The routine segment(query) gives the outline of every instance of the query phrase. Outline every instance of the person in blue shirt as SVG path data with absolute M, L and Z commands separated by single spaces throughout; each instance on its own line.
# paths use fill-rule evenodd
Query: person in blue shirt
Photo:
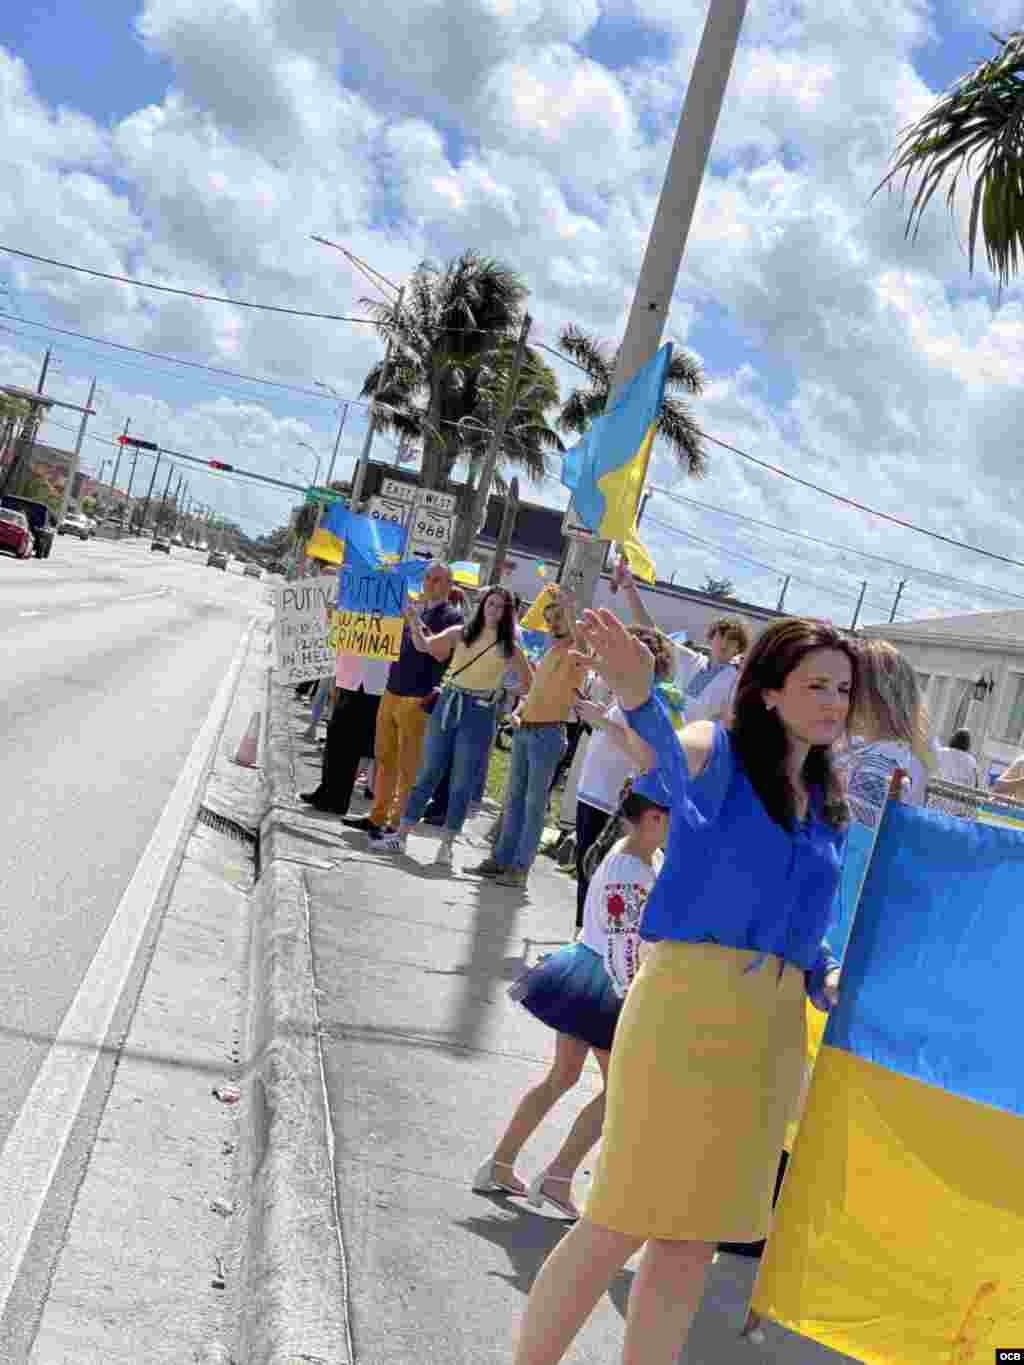
M 798 1104 L 806 1053 L 805 996 L 825 1010 L 838 998 L 838 965 L 824 941 L 839 876 L 849 818 L 841 784 L 831 765 L 831 746 L 845 734 L 857 687 L 858 659 L 851 645 L 829 623 L 786 619 L 771 626 L 750 649 L 737 683 L 729 726 L 700 720 L 677 733 L 654 687 L 652 654 L 609 611 L 586 612 L 580 634 L 595 656 L 592 664 L 619 698 L 626 720 L 649 747 L 650 766 L 668 790 L 671 807 L 665 863 L 644 910 L 640 936 L 652 944 L 623 1007 L 612 1050 L 601 1155 L 584 1215 L 549 1257 L 532 1289 L 514 1358 L 515 1365 L 557 1365 L 618 1270 L 643 1246 L 644 1252 L 630 1295 L 622 1360 L 630 1365 L 671 1365 L 687 1335 L 717 1243 L 750 1242 L 766 1235 L 786 1123 Z

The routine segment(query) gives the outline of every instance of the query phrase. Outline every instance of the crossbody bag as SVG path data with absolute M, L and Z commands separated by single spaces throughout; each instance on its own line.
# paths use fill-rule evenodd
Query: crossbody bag
M 466 662 L 448 678 L 444 681 L 446 686 L 491 650 L 499 643 L 497 639 Z M 420 702 L 421 708 L 429 714 L 433 711 L 441 694 L 442 688 L 438 685 L 425 697 Z

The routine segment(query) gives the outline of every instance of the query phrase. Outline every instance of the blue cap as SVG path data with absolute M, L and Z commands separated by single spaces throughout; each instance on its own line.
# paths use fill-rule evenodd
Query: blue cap
M 632 793 L 641 796 L 666 808 L 671 808 L 671 795 L 657 768 L 654 768 L 634 778 L 632 786 Z

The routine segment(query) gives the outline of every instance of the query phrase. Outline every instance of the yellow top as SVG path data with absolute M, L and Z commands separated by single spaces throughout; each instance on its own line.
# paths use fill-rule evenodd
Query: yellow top
M 493 631 L 485 627 L 481 635 L 468 647 L 460 637 L 457 642 L 442 686 L 451 681 L 456 687 L 482 691 L 496 690 L 501 687 L 509 662 L 499 644 L 489 649 L 496 637 Z
M 570 709 L 575 699 L 575 693 L 583 681 L 587 665 L 581 660 L 571 657 L 572 644 L 568 642 L 552 646 L 544 656 L 535 672 L 528 695 L 520 710 L 520 717 L 524 722 L 543 723 L 557 723 L 567 721 Z

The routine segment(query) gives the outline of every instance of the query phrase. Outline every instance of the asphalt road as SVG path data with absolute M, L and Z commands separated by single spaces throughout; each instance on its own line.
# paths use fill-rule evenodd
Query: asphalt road
M 81 541 L 61 536 L 48 560 L 19 561 L 0 555 L 0 727 L 4 816 L 0 858 L 0 1139 L 1 1150 L 151 835 L 254 611 L 265 595 L 265 584 L 244 577 L 237 561 L 225 573 L 205 567 L 205 555 L 176 548 L 170 558 L 150 552 L 148 542 Z M 100 1075 L 40 1222 L 10 1314 L 32 1314 L 42 1293 L 105 1092 Z M 123 1021 L 130 1017 L 131 998 L 119 1009 Z M 138 971 L 129 986 L 137 991 Z

